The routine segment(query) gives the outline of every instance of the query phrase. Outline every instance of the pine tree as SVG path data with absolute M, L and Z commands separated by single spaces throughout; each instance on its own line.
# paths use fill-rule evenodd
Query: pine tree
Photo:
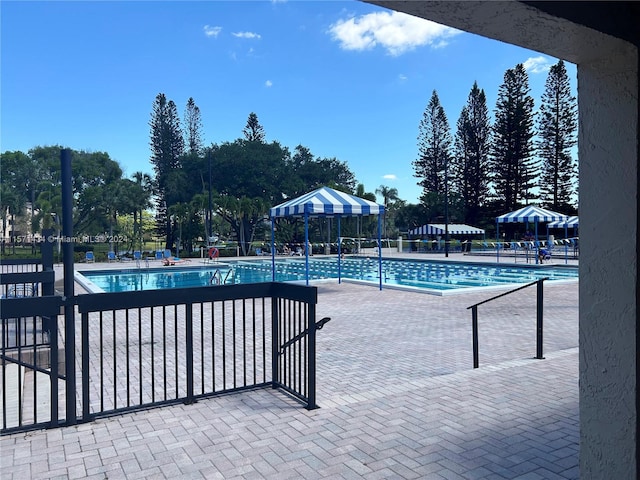
M 441 105 L 436 91 L 434 90 L 419 125 L 418 148 L 418 159 L 413 162 L 416 177 L 421 180 L 417 184 L 423 187 L 423 195 L 434 194 L 439 195 L 445 193 L 445 168 L 449 160 L 452 141 L 447 117 Z
M 540 190 L 543 203 L 554 210 L 561 210 L 570 204 L 576 182 L 577 172 L 571 156 L 571 148 L 576 145 L 577 113 L 577 107 L 576 98 L 572 96 L 569 81 L 564 63 L 561 59 L 557 64 L 551 67 L 546 82 L 538 119 L 538 132 L 540 139 L 537 144 L 539 155 L 542 160 L 542 173 L 540 179 Z
M 476 81 L 471 90 L 466 104 L 463 108 L 457 123 L 457 129 L 455 137 L 455 153 L 451 163 L 453 189 L 461 195 L 464 204 L 465 216 L 465 221 L 470 224 L 476 224 L 480 215 L 480 210 L 487 198 L 488 192 L 489 174 L 488 170 L 489 160 L 490 136 L 491 128 L 484 90 L 479 89 Z
M 184 142 L 180 126 L 180 122 L 175 103 L 171 100 L 167 101 L 166 96 L 161 93 L 156 96 L 152 111 L 150 123 L 151 131 L 151 140 L 150 145 L 152 154 L 150 160 L 156 175 L 155 180 L 156 212 L 159 233 L 166 236 L 166 248 L 171 248 L 173 243 L 172 231 L 169 217 L 167 215 L 168 206 L 172 203 L 172 195 L 176 194 L 172 189 L 172 184 L 170 180 L 172 173 L 180 168 L 180 158 L 184 152 Z
M 504 82 L 499 89 L 495 113 L 495 122 L 493 130 L 493 138 L 491 168 L 493 175 L 493 185 L 497 196 L 503 203 L 503 207 L 508 211 L 513 210 L 522 198 L 528 204 L 528 199 L 533 197 L 530 190 L 535 186 L 539 168 L 538 163 L 533 156 L 533 109 L 534 103 L 532 98 L 529 94 L 528 76 L 522 64 L 518 64 L 514 69 L 508 69 L 504 76 Z
M 263 127 L 259 123 L 257 115 L 255 113 L 251 112 L 248 118 L 247 123 L 243 131 L 244 136 L 247 141 L 256 141 L 264 144 L 265 139 L 265 135 Z
M 199 108 L 195 103 L 194 99 L 190 97 L 187 102 L 184 115 L 185 131 L 185 144 L 187 148 L 187 153 L 198 155 L 203 151 L 203 142 L 201 133 L 202 127 L 201 117 Z

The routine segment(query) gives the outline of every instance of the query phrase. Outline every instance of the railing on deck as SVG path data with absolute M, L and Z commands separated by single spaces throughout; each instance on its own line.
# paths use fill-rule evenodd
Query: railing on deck
M 316 408 L 315 379 L 315 333 L 327 320 L 315 323 L 316 288 L 282 283 L 255 284 L 81 295 L 62 301 L 61 297 L 44 297 L 40 299 L 3 299 L 0 308 L 4 334 L 5 322 L 21 318 L 50 319 L 51 348 L 47 356 L 48 367 L 30 360 L 21 363 L 16 373 L 9 373 L 5 365 L 19 363 L 5 358 L 3 345 L 3 395 L 8 391 L 10 383 L 20 385 L 27 369 L 37 377 L 28 393 L 19 395 L 32 397 L 41 410 L 29 413 L 22 397 L 12 404 L 3 396 L 2 433 L 90 421 L 95 418 L 125 411 L 178 402 L 191 403 L 203 397 L 262 387 L 280 388 L 311 409 Z M 64 315 L 52 315 L 51 308 L 62 305 L 66 308 L 77 308 L 75 339 L 65 339 Z M 48 309 L 37 314 L 39 306 L 34 300 L 46 301 Z M 58 354 L 58 344 L 76 346 Z M 74 379 L 77 373 L 77 384 L 66 384 L 65 378 Z
M 530 283 L 475 304 L 466 308 L 472 310 L 473 365 L 473 368 L 479 368 L 478 321 L 478 306 L 529 287 L 533 285 L 537 285 L 536 314 L 536 359 L 544 359 L 543 354 L 543 311 L 544 295 L 543 282 L 549 279 L 546 277 Z

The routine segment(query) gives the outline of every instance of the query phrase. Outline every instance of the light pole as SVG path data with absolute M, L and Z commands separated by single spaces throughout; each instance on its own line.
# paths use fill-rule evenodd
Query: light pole
M 207 226 L 207 247 L 211 246 L 212 240 L 212 193 L 211 188 L 212 176 L 211 153 L 209 150 L 207 154 L 208 162 L 208 211 L 206 216 L 208 225 Z

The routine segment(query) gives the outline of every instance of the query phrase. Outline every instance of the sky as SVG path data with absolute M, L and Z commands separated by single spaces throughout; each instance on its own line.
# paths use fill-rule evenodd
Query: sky
M 419 124 L 432 92 L 436 90 L 447 115 L 453 136 L 458 118 L 474 82 L 485 91 L 492 116 L 505 71 L 522 62 L 527 70 L 536 111 L 539 106 L 549 68 L 558 59 L 358 1 L 104 1 L 4 1 L 0 2 L 0 151 L 25 151 L 37 146 L 58 145 L 79 150 L 107 152 L 130 177 L 136 170 L 150 173 L 149 122 L 154 99 L 160 92 L 175 102 L 182 117 L 189 97 L 193 97 L 201 112 L 205 145 L 239 139 L 250 112 L 255 112 L 266 133 L 266 142 L 277 141 L 292 152 L 298 144 L 305 145 L 317 157 L 337 158 L 348 166 L 369 193 L 383 185 L 397 190 L 399 198 L 416 204 L 421 193 L 412 164 L 418 153 Z M 566 64 L 574 94 L 576 90 L 576 67 Z

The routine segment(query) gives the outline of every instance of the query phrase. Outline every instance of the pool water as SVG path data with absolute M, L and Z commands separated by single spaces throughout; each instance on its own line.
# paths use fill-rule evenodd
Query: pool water
M 429 260 L 382 259 L 383 286 L 438 292 L 467 291 L 472 288 L 481 288 L 530 283 L 541 278 L 547 278 L 551 281 L 568 280 L 578 280 L 578 268 L 569 266 L 523 266 L 462 262 L 441 262 Z M 261 260 L 231 261 L 199 266 L 179 267 L 144 268 L 121 270 L 99 270 L 79 272 L 77 280 L 91 291 L 116 292 L 138 290 L 163 289 L 224 284 L 238 284 L 267 282 L 272 280 L 272 264 L 270 259 Z M 341 263 L 341 279 L 379 284 L 377 258 L 360 258 L 344 258 Z M 305 281 L 305 258 L 291 259 L 276 259 L 276 281 Z M 338 265 L 337 258 L 309 258 L 309 280 L 338 279 Z

